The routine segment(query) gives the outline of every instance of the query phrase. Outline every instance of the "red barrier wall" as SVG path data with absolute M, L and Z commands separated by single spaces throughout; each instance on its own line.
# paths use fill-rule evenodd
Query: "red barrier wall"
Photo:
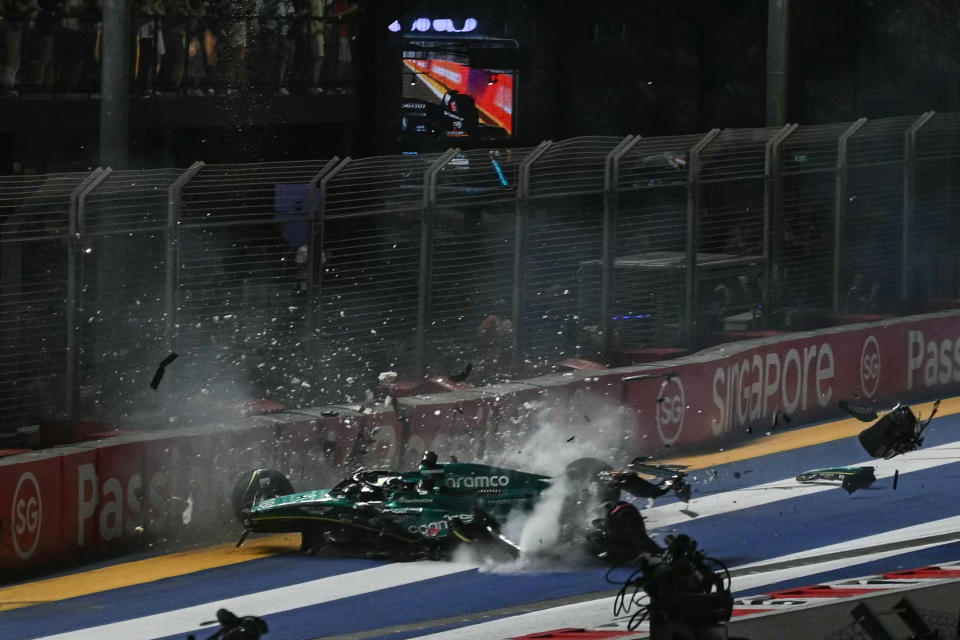
M 60 453 L 55 451 L 38 451 L 9 457 L 0 460 L 0 577 L 20 574 L 29 567 L 50 564 L 62 557 L 59 533 L 61 529 L 60 476 Z
M 655 434 L 662 444 L 685 448 L 702 448 L 752 431 L 767 432 L 777 420 L 782 427 L 784 413 L 795 423 L 814 421 L 837 415 L 837 400 L 844 399 L 865 402 L 878 401 L 881 406 L 903 399 L 956 393 L 960 379 L 960 324 L 953 313 L 919 319 L 897 320 L 793 336 L 771 342 L 727 344 L 642 373 L 670 372 L 676 374 L 670 380 L 654 377 L 624 382 L 624 401 L 635 409 L 647 434 Z
M 60 458 L 61 468 L 61 485 L 59 509 L 62 526 L 59 532 L 60 548 L 65 557 L 84 559 L 93 557 L 97 549 L 96 513 L 101 487 L 100 480 L 96 468 L 97 452 L 96 445 L 88 447 L 64 447 Z
M 230 528 L 229 489 L 238 473 L 260 466 L 274 466 L 314 487 L 345 473 L 344 466 L 412 466 L 427 447 L 472 460 L 506 450 L 530 433 L 534 414 L 589 434 L 606 428 L 624 450 L 647 455 L 721 446 L 750 432 L 763 433 L 784 413 L 797 425 L 839 414 L 836 401 L 844 398 L 889 405 L 896 401 L 956 394 L 960 380 L 960 312 L 952 311 L 748 342 L 721 345 L 690 356 L 648 366 L 554 374 L 511 384 L 399 399 L 400 416 L 382 405 L 369 409 L 335 407 L 244 418 L 240 424 L 116 438 L 0 458 L 0 570 L 3 578 L 54 563 L 116 552 L 132 542 L 186 536 L 203 541 Z M 618 424 L 596 424 L 616 409 Z

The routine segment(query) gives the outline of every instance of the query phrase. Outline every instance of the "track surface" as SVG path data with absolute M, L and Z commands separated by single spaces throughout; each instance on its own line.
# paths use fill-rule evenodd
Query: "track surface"
M 265 617 L 270 627 L 268 640 L 304 640 L 314 638 L 502 638 L 562 627 L 594 627 L 613 624 L 612 595 L 615 586 L 604 581 L 604 570 L 585 566 L 492 567 L 466 563 L 417 562 L 397 564 L 365 559 L 308 557 L 292 551 L 298 543 L 294 536 L 276 536 L 236 551 L 228 546 L 125 563 L 0 589 L 0 640 L 54 637 L 66 639 L 184 638 L 191 632 L 204 639 L 214 631 L 199 625 L 220 607 Z M 853 435 L 866 425 L 847 420 L 773 435 L 749 447 L 681 460 L 693 466 L 694 496 L 689 505 L 663 500 L 644 512 L 650 531 L 662 536 L 672 532 L 689 534 L 712 556 L 723 559 L 734 571 L 734 593 L 744 595 L 960 559 L 960 405 L 960 401 L 947 401 L 929 428 L 923 450 L 890 460 L 869 460 Z M 849 495 L 834 484 L 801 485 L 793 480 L 795 474 L 812 468 L 865 463 L 876 467 L 877 484 Z M 893 471 L 899 470 L 897 489 L 893 489 Z M 928 404 L 916 407 L 926 416 Z

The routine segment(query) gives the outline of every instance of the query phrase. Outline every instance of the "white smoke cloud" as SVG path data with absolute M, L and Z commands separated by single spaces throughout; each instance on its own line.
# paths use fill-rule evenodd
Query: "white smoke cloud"
M 533 428 L 528 434 L 518 436 L 512 446 L 506 446 L 496 455 L 492 456 L 495 464 L 553 476 L 560 475 L 569 463 L 580 458 L 596 458 L 614 466 L 620 466 L 637 455 L 637 422 L 631 412 L 621 404 L 587 391 L 579 390 L 563 403 L 548 398 L 532 404 L 530 422 Z
M 502 563 L 486 562 L 485 569 L 495 572 L 554 570 L 574 567 L 588 560 L 583 544 L 584 533 L 589 529 L 591 520 L 602 513 L 600 497 L 581 479 L 572 480 L 565 477 L 565 470 L 570 463 L 585 458 L 591 458 L 610 466 L 620 466 L 642 452 L 636 450 L 636 419 L 624 406 L 598 395 L 578 390 L 567 402 L 557 402 L 546 399 L 531 407 L 532 432 L 493 456 L 494 464 L 552 476 L 554 480 L 549 488 L 542 493 L 533 510 L 528 512 L 518 510 L 510 514 L 502 528 L 504 536 L 517 543 L 521 551 L 521 557 L 514 562 Z

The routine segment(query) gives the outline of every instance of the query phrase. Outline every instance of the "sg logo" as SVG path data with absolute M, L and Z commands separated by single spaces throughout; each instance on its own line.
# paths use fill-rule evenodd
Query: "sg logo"
M 41 525 L 41 496 L 38 481 L 32 472 L 25 472 L 21 476 L 15 488 L 12 504 L 12 540 L 15 552 L 22 559 L 29 559 L 34 552 L 39 542 Z
M 881 358 L 879 345 L 875 336 L 871 335 L 864 342 L 861 354 L 860 363 L 860 377 L 861 389 L 866 397 L 872 398 L 878 387 L 880 378 L 881 366 Z
M 674 376 L 665 380 L 661 385 L 657 399 L 656 418 L 657 428 L 663 443 L 668 445 L 674 443 L 680 435 L 683 427 L 685 408 L 685 396 L 683 386 L 679 377 Z

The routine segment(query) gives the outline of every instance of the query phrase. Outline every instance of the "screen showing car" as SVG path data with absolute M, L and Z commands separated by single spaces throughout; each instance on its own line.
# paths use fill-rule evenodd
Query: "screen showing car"
M 472 67 L 455 61 L 432 58 L 421 59 L 403 58 L 404 86 L 400 124 L 400 138 L 405 141 L 428 140 L 463 142 L 493 143 L 512 139 L 513 132 L 514 77 L 512 73 Z

